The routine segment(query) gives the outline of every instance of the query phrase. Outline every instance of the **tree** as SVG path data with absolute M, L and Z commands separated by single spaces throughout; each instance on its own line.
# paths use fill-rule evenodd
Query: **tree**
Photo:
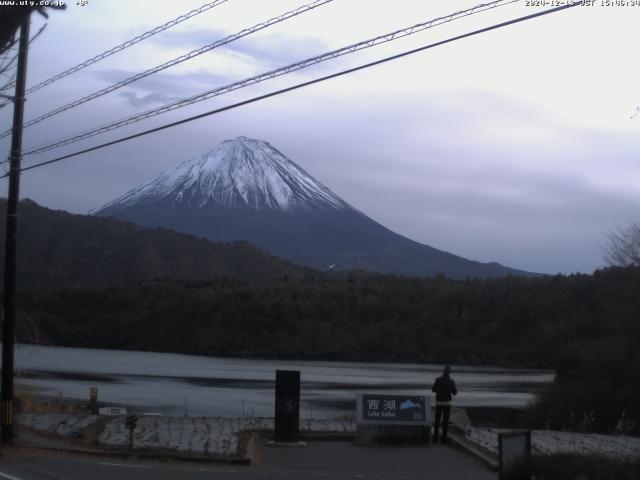
M 640 266 L 640 225 L 636 223 L 630 223 L 627 227 L 619 228 L 616 232 L 612 232 L 607 235 L 608 241 L 605 258 L 609 265 L 614 266 Z
M 60 4 L 53 4 L 53 2 L 42 2 L 45 3 L 50 3 L 50 5 L 19 6 L 9 5 L 0 6 L 0 55 L 4 53 L 17 44 L 16 33 L 25 19 L 29 18 L 32 12 L 37 12 L 48 19 L 48 15 L 45 8 L 63 10 L 67 7 L 61 2 Z M 35 4 L 41 2 L 30 2 Z
M 29 18 L 32 12 L 37 12 L 44 17 L 49 18 L 45 8 L 63 10 L 67 7 L 62 3 L 54 5 L 53 2 L 45 2 L 52 5 L 21 6 L 7 5 L 0 6 L 0 77 L 5 77 L 0 84 L 0 98 L 5 99 L 10 101 L 0 102 L 0 109 L 11 104 L 11 91 L 15 86 L 15 68 L 18 56 L 17 50 L 18 42 L 17 33 L 22 23 Z M 29 44 L 43 32 L 46 26 L 46 22 L 35 35 L 29 40 Z

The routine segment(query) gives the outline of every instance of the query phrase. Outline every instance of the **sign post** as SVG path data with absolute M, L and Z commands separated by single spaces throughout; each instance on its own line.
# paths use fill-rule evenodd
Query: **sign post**
M 502 432 L 498 434 L 499 460 L 499 479 L 505 478 L 506 473 L 513 464 L 521 461 L 528 460 L 531 456 L 531 430 L 515 430 L 508 432 Z
M 134 431 L 136 427 L 137 423 L 138 417 L 134 415 L 131 415 L 126 418 L 125 428 L 129 429 L 130 444 L 129 446 L 130 450 L 134 450 Z

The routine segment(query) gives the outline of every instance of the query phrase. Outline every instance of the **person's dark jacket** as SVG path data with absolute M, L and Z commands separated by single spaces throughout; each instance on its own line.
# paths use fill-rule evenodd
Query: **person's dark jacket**
M 442 375 L 443 376 L 437 377 L 432 387 L 432 392 L 436 393 L 436 401 L 452 401 L 452 396 L 457 394 L 456 386 L 454 380 L 448 376 Z

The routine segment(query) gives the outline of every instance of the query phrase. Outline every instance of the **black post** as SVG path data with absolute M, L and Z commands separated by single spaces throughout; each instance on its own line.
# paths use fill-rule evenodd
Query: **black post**
M 11 147 L 6 230 L 3 313 L 3 336 L 1 394 L 2 403 L 1 435 L 2 445 L 13 445 L 13 396 L 14 350 L 15 302 L 16 280 L 16 244 L 22 140 L 23 117 L 24 107 L 27 59 L 29 36 L 30 19 L 28 15 L 20 27 L 20 34 L 14 105 L 12 138 Z
M 136 427 L 137 423 L 138 417 L 134 415 L 129 415 L 131 416 L 126 417 L 125 423 L 125 427 L 130 430 L 129 431 L 129 446 L 130 450 L 133 450 L 135 445 L 134 444 L 134 431 Z
M 277 442 L 297 442 L 299 439 L 299 417 L 300 395 L 300 371 L 282 370 L 276 370 L 275 412 L 274 439 Z
M 90 390 L 90 396 L 89 409 L 90 413 L 94 415 L 99 414 L 98 399 L 98 388 L 96 387 L 91 387 Z

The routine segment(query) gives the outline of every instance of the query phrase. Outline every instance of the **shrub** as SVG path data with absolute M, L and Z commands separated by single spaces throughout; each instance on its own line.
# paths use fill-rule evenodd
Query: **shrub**
M 561 454 L 534 456 L 530 459 L 513 465 L 505 475 L 504 480 L 630 480 L 640 480 L 640 460 L 618 460 L 604 457 Z

